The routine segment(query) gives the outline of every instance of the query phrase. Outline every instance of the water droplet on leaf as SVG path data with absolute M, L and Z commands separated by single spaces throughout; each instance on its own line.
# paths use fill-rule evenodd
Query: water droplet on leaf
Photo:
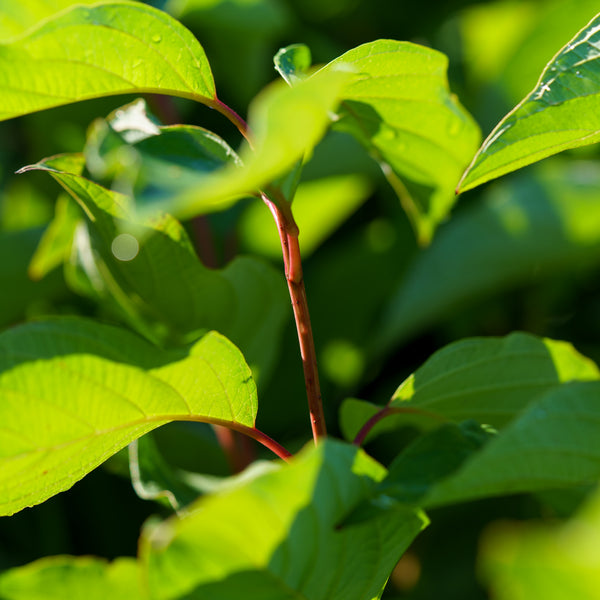
M 162 39 L 162 36 L 158 34 L 152 36 L 152 41 L 155 43 L 160 43 Z

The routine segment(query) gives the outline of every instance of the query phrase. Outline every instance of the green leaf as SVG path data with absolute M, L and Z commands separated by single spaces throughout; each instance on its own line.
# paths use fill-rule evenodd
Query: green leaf
M 141 556 L 153 600 L 200 597 L 226 599 L 243 597 L 249 600 L 269 598 L 275 600 L 309 598 L 313 600 L 359 600 L 378 598 L 391 570 L 401 554 L 426 523 L 423 516 L 400 507 L 389 511 L 381 510 L 365 523 L 336 527 L 355 505 L 370 497 L 376 484 L 385 474 L 385 470 L 357 448 L 330 440 L 305 450 L 289 464 L 274 466 L 266 472 L 218 494 L 203 497 L 183 519 L 170 519 L 142 535 Z
M 96 4 L 98 0 L 24 0 L 19 2 L 15 2 L 11 0 L 0 0 L 0 39 L 6 39 L 21 34 L 41 21 L 63 10 L 73 6 L 74 4 L 87 5 Z
M 102 559 L 87 557 L 78 558 L 63 556 L 58 556 L 39 560 L 24 566 L 8 570 L 0 575 L 0 597 L 4 600 L 86 600 L 140 600 L 146 596 L 142 593 L 138 562 L 132 558 L 120 558 L 110 563 Z
M 410 43 L 390 40 L 378 40 L 358 47 L 342 55 L 324 68 L 324 72 L 344 66 L 358 74 L 345 89 L 335 128 L 349 133 L 356 137 L 380 164 L 412 222 L 420 243 L 429 242 L 437 225 L 446 217 L 454 202 L 454 189 L 463 171 L 473 156 L 480 139 L 479 129 L 472 118 L 449 91 L 446 75 L 448 61 L 444 55 L 434 50 Z
M 503 431 L 462 464 L 458 471 L 435 485 L 423 501 L 424 506 L 437 506 L 485 497 L 552 489 L 595 482 L 600 479 L 600 450 L 597 443 L 600 435 L 600 384 L 596 382 L 571 382 L 550 390 L 530 406 Z
M 459 213 L 439 232 L 431 246 L 418 255 L 395 291 L 391 294 L 372 342 L 373 350 L 381 354 L 425 329 L 474 305 L 484 298 L 505 290 L 531 283 L 533 274 L 541 281 L 565 273 L 572 273 L 597 264 L 600 256 L 600 205 L 597 200 L 600 192 L 600 170 L 597 164 L 590 161 L 568 161 L 563 157 L 557 157 L 535 167 L 535 171 L 521 172 L 490 187 L 481 201 Z
M 371 436 L 395 428 L 408 425 L 430 428 L 445 420 L 457 422 L 472 419 L 495 428 L 503 427 L 528 405 L 542 394 L 569 381 L 595 380 L 600 378 L 600 371 L 594 362 L 578 353 L 569 343 L 540 338 L 524 333 L 513 333 L 503 338 L 470 338 L 453 343 L 436 352 L 418 369 L 399 386 L 387 406 L 391 413 L 371 430 Z M 355 400 L 346 406 L 343 418 L 345 436 L 351 439 L 357 434 L 362 424 L 375 413 L 375 406 Z M 365 421 L 359 422 L 359 416 L 365 417 Z
M 87 99 L 118 94 L 149 92 L 168 94 L 192 99 L 219 109 L 211 70 L 202 48 L 190 32 L 165 13 L 137 2 L 107 2 L 88 7 L 78 6 L 51 18 L 22 36 L 0 45 L 0 85 L 3 91 L 0 107 L 0 116 L 2 120 L 45 109 Z
M 600 58 L 595 45 L 600 43 L 600 15 L 598 15 L 567 44 L 548 64 L 534 90 L 498 124 L 483 144 L 459 183 L 458 191 L 463 192 L 488 181 L 562 151 L 594 143 L 600 139 L 600 123 L 598 105 L 600 90 L 597 80 Z
M 598 574 L 600 570 L 600 555 L 598 551 L 598 541 L 600 534 L 600 495 L 597 491 L 573 518 L 562 524 L 532 524 L 504 523 L 500 526 L 493 526 L 484 536 L 480 549 L 479 571 L 482 579 L 488 583 L 498 600 L 529 600 L 533 598 L 543 598 L 547 600 L 561 600 L 568 598 L 583 600 L 598 600 L 600 595 L 598 588 Z
M 344 85 L 351 76 L 347 73 L 332 71 L 319 74 L 298 83 L 292 88 L 281 81 L 273 83 L 256 97 L 249 109 L 249 130 L 251 134 L 253 149 L 246 145 L 240 152 L 242 167 L 232 164 L 206 175 L 201 185 L 175 195 L 157 207 L 185 220 L 196 215 L 224 209 L 236 203 L 240 198 L 253 195 L 289 171 L 311 151 L 325 133 L 330 123 L 330 115 L 338 105 Z
M 569 343 L 536 337 L 525 333 L 513 333 L 503 338 L 471 338 L 452 343 L 434 354 L 417 371 L 401 384 L 394 394 L 389 406 L 401 408 L 407 406 L 433 412 L 456 423 L 470 418 L 497 428 L 503 426 L 540 394 L 567 381 L 600 379 L 600 372 L 594 362 L 578 353 Z
M 27 506 L 42 502 L 51 496 L 66 489 L 124 446 L 154 428 L 173 420 L 187 420 L 226 424 L 242 430 L 253 427 L 257 409 L 256 388 L 249 369 L 236 347 L 216 332 L 209 333 L 188 350 L 162 351 L 128 331 L 82 319 L 66 318 L 29 324 L 9 330 L 0 335 L 0 423 L 0 514 L 11 514 Z
M 274 58 L 275 69 L 287 83 L 291 86 L 305 78 L 312 62 L 312 58 L 310 50 L 305 44 L 293 44 L 280 49 L 276 54 Z
M 279 341 L 289 314 L 289 304 L 284 283 L 276 269 L 254 258 L 238 257 L 222 270 L 211 270 L 202 265 L 183 227 L 169 215 L 155 216 L 139 225 L 129 208 L 130 199 L 74 174 L 54 169 L 63 166 L 63 158 L 53 158 L 28 168 L 48 171 L 80 204 L 88 218 L 87 226 L 83 225 L 76 230 L 75 245 L 83 270 L 87 276 L 88 293 L 105 304 L 110 302 L 117 313 L 145 336 L 157 342 L 169 341 L 180 343 L 196 339 L 202 330 L 215 329 L 222 332 L 241 348 L 257 379 L 268 379 L 277 359 Z
M 240 167 L 240 159 L 225 141 L 215 134 L 203 128 L 187 125 L 162 126 L 148 111 L 144 100 L 139 99 L 114 111 L 105 119 L 97 119 L 90 128 L 85 148 L 86 166 L 95 179 L 113 189 L 134 196 L 137 203 L 143 206 L 166 201 L 181 192 L 203 186 L 206 175 L 230 163 Z

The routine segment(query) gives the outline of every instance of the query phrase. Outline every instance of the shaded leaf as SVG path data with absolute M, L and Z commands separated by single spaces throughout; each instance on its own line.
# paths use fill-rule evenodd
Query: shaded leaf
M 350 133 L 360 141 L 380 164 L 412 222 L 418 238 L 423 243 L 429 242 L 437 225 L 446 217 L 454 202 L 454 189 L 464 169 L 473 156 L 479 142 L 479 129 L 471 117 L 449 91 L 446 75 L 448 61 L 444 55 L 434 50 L 410 43 L 390 40 L 379 40 L 358 47 L 344 54 L 325 67 L 321 72 L 325 72 L 345 66 L 358 75 L 345 88 L 335 128 Z
M 83 271 L 87 274 L 88 293 L 104 301 L 111 301 L 119 314 L 144 335 L 157 342 L 172 341 L 180 343 L 195 339 L 203 329 L 215 329 L 221 331 L 239 345 L 258 376 L 266 380 L 277 359 L 278 343 L 288 316 L 289 308 L 284 282 L 273 268 L 253 258 L 239 257 L 221 271 L 205 268 L 199 260 L 183 227 L 169 215 L 156 216 L 139 225 L 130 207 L 130 199 L 79 176 L 56 170 L 63 158 L 55 158 L 30 167 L 46 170 L 79 202 L 88 217 L 88 224 L 77 229 L 75 240 Z M 128 248 L 118 246 L 119 240 L 132 245 L 131 255 L 126 255 Z
M 27 506 L 38 503 L 66 489 L 124 446 L 154 428 L 173 420 L 187 420 L 228 424 L 239 429 L 253 428 L 257 409 L 256 390 L 250 371 L 236 347 L 216 332 L 209 333 L 188 350 L 162 351 L 128 331 L 82 319 L 70 318 L 29 324 L 6 331 L 0 337 L 0 407 L 2 427 L 0 431 L 0 513 L 11 514 Z
M 168 464 L 162 456 L 150 432 L 130 443 L 128 448 L 129 456 L 129 465 L 132 484 L 139 497 L 148 500 L 155 500 L 178 511 L 191 502 L 199 495 L 199 491 L 189 485 L 178 469 Z
M 481 450 L 468 459 L 455 474 L 437 484 L 427 496 L 424 502 L 425 506 L 436 506 L 484 497 L 552 489 L 595 482 L 600 478 L 600 450 L 597 443 L 600 435 L 600 385 L 596 382 L 573 382 L 551 389 L 529 407 Z
M 600 378 L 600 372 L 594 362 L 578 353 L 569 343 L 540 338 L 526 333 L 514 333 L 502 338 L 469 338 L 450 344 L 432 355 L 428 360 L 399 386 L 387 406 L 393 412 L 373 428 L 371 435 L 396 427 L 408 425 L 429 428 L 445 420 L 459 422 L 470 419 L 498 428 L 504 426 L 544 393 L 569 381 L 595 380 Z M 375 406 L 354 401 L 345 407 L 343 420 L 346 436 L 352 438 L 357 434 L 361 424 L 358 418 L 375 415 Z
M 30 261 L 43 234 L 42 230 L 37 228 L 17 231 L 0 232 L 0 256 L 7 257 L 0 262 L 0 285 L 3 290 L 10 290 L 10 293 L 0 293 L 0 327 L 6 326 L 21 320 L 25 317 L 28 311 L 37 303 L 44 305 L 67 296 L 68 292 L 63 279 L 57 271 L 42 281 L 34 282 L 27 275 L 27 269 Z
M 0 575 L 0 597 L 4 600 L 86 600 L 140 600 L 146 596 L 142 592 L 139 569 L 136 559 L 130 558 L 120 558 L 110 563 L 99 558 L 58 556 L 39 560 L 24 566 L 8 570 Z
M 47 20 L 22 36 L 0 45 L 0 85 L 3 91 L 0 107 L 0 119 L 6 119 L 33 112 L 82 100 L 117 94 L 148 92 L 169 94 L 193 99 L 219 109 L 211 71 L 203 49 L 190 32 L 165 13 L 140 3 L 124 2 L 107 2 L 88 7 L 76 6 Z
M 431 246 L 418 255 L 390 297 L 372 344 L 374 351 L 380 354 L 420 332 L 493 294 L 538 280 L 542 280 L 597 264 L 600 250 L 600 205 L 597 200 L 600 192 L 600 168 L 590 161 L 568 161 L 557 157 L 527 173 L 521 173 L 492 186 L 482 200 L 458 214 L 439 232 Z
M 200 499 L 190 514 L 182 519 L 172 519 L 146 532 L 142 539 L 141 554 L 153 599 L 191 597 L 266 599 L 281 600 L 295 598 L 361 600 L 379 597 L 391 569 L 410 542 L 424 526 L 423 517 L 406 509 L 381 511 L 363 525 L 335 527 L 358 502 L 369 497 L 385 470 L 356 448 L 333 441 L 327 441 L 314 448 L 305 450 L 289 464 L 277 467 L 227 491 Z
M 600 43 L 600 14 L 585 27 L 550 61 L 533 91 L 499 123 L 485 141 L 459 183 L 458 191 L 463 192 L 488 181 L 562 151 L 594 143 L 600 139 L 600 121 L 598 117 L 598 99 L 600 92 L 598 81 L 600 54 L 597 47 Z

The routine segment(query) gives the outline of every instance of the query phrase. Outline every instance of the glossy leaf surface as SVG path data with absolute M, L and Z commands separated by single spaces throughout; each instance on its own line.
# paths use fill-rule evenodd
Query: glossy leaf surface
M 71 485 L 130 442 L 160 425 L 173 420 L 191 420 L 231 424 L 239 428 L 253 428 L 257 409 L 256 388 L 249 369 L 236 347 L 219 334 L 209 333 L 187 351 L 162 351 L 128 331 L 81 319 L 72 318 L 30 324 L 6 331 L 0 337 L 0 387 L 2 427 L 0 431 L 0 513 L 11 514 L 27 506 L 41 502 Z
M 463 177 L 457 191 L 466 191 L 490 180 L 567 149 L 579 147 L 597 142 L 600 138 L 600 125 L 599 110 L 600 86 L 597 81 L 600 68 L 600 14 L 583 29 L 550 61 L 533 91 L 510 113 L 501 121 L 487 138 Z
M 278 50 L 274 58 L 275 68 L 281 76 L 289 85 L 293 85 L 307 76 L 307 72 L 311 65 L 312 59 L 310 50 L 305 44 L 294 44 Z
M 58 556 L 39 560 L 22 567 L 12 569 L 0 574 L 0 596 L 5 600 L 87 600 L 105 600 L 109 598 L 116 600 L 140 600 L 146 596 L 142 593 L 137 562 L 132 558 L 120 558 L 110 563 L 99 559 L 88 557 L 77 558 L 64 556 Z
M 0 119 L 6 119 L 33 112 L 82 100 L 117 94 L 148 92 L 169 94 L 193 99 L 216 107 L 216 94 L 211 71 L 202 47 L 188 30 L 166 14 L 141 3 L 108 2 L 89 7 L 77 6 L 44 22 L 38 27 L 17 38 L 0 45 L 0 85 L 3 91 L 0 107 Z
M 357 47 L 342 55 L 324 68 L 324 72 L 344 66 L 357 75 L 345 89 L 343 101 L 335 127 L 355 136 L 379 163 L 406 210 L 421 242 L 429 242 L 437 225 L 446 217 L 454 201 L 454 189 L 464 169 L 471 159 L 479 142 L 479 130 L 472 118 L 449 91 L 446 77 L 447 59 L 442 53 L 412 43 L 389 40 L 380 40 Z
M 143 537 L 141 554 L 153 600 L 208 597 L 223 600 L 244 597 L 250 600 L 281 600 L 305 598 L 313 600 L 361 600 L 379 597 L 391 568 L 408 545 L 425 524 L 423 516 L 404 508 L 389 511 L 381 510 L 364 524 L 335 527 L 357 503 L 368 498 L 386 471 L 355 447 L 328 440 L 315 448 L 306 449 L 288 465 L 273 465 L 267 471 L 217 494 L 200 499 L 187 516 L 178 520 L 172 519 L 146 532 Z

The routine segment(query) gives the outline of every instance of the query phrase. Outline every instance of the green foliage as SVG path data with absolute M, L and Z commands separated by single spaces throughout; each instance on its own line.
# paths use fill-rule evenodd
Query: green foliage
M 569 148 L 575 148 L 593 143 L 600 139 L 600 126 L 596 118 L 598 57 L 596 45 L 600 39 L 599 28 L 600 20 L 597 16 L 573 38 L 548 64 L 534 90 L 512 111 L 499 123 L 486 140 L 459 184 L 459 190 L 465 191 L 492 179 Z
M 460 572 L 457 528 L 477 539 L 489 505 L 504 515 L 514 501 L 527 518 L 553 513 L 572 518 L 566 524 L 499 528 L 483 536 L 481 578 L 499 598 L 595 598 L 597 498 L 578 511 L 575 506 L 600 479 L 600 371 L 591 357 L 599 357 L 597 298 L 600 171 L 591 144 L 598 140 L 599 15 L 573 37 L 574 2 L 480 2 L 452 18 L 428 16 L 432 28 L 405 35 L 424 44 L 393 40 L 384 27 L 376 41 L 363 43 L 375 14 L 398 23 L 399 6 L 361 13 L 362 2 L 300 3 L 273 0 L 114 2 L 26 0 L 17 4 L 0 0 L 0 120 L 5 120 L 0 148 L 0 285 L 0 515 L 16 515 L 0 523 L 0 600 L 55 598 L 377 600 L 384 597 L 481 599 L 481 593 L 423 570 L 418 566 L 436 555 L 426 536 L 453 544 L 435 570 Z M 548 62 L 535 89 L 500 121 L 478 151 L 479 126 L 450 88 L 458 90 L 485 128 L 522 94 L 533 64 L 539 72 L 563 39 L 573 39 Z M 112 482 L 130 481 L 138 500 L 128 487 L 114 495 L 119 508 L 104 516 L 112 496 L 108 486 L 92 482 L 101 473 Z M 113 544 L 100 549 L 82 543 L 81 523 L 91 523 Z M 513 176 L 513 171 L 564 150 L 579 150 Z M 457 189 L 472 191 L 447 224 Z M 86 513 L 68 539 L 73 507 Z M 126 521 L 142 534 L 126 548 Z M 77 495 L 91 479 L 92 493 L 80 500 Z M 598 8 L 585 1 L 580 8 L 589 17 Z M 507 63 L 519 56 L 532 57 L 525 66 Z M 480 191 L 477 186 L 505 175 L 503 180 Z M 301 357 L 285 288 L 287 281 Z M 248 106 L 248 123 L 234 108 Z M 470 518 L 455 522 L 461 505 Z M 279 41 L 307 40 L 278 49 Z M 356 46 L 343 39 L 356 29 Z M 316 444 L 306 444 L 310 424 Z M 18 168 L 22 185 L 8 174 Z M 17 548 L 35 538 L 36 548 Z

